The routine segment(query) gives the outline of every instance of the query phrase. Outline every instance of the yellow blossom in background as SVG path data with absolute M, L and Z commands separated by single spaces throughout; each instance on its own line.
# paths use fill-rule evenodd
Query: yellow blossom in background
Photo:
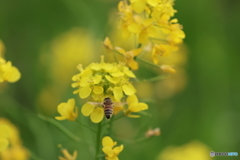
M 9 146 L 9 142 L 7 138 L 1 137 L 0 138 L 0 152 L 4 150 Z
M 134 49 L 126 52 L 125 50 L 119 47 L 116 47 L 116 50 L 120 53 L 125 57 L 126 63 L 132 70 L 137 70 L 139 68 L 138 64 L 134 58 L 140 54 L 141 50 L 141 48 Z
M 110 37 L 106 37 L 103 43 L 103 45 L 105 48 L 107 52 L 111 52 L 113 48 L 113 46 L 109 38 Z
M 175 160 L 211 160 L 214 158 L 210 157 L 210 152 L 211 150 L 204 144 L 198 141 L 193 141 L 189 143 L 182 146 L 176 147 L 178 146 L 170 146 L 166 148 L 162 151 L 161 152 L 157 159 L 158 160 L 166 160 L 170 159 Z
M 19 80 L 21 76 L 21 74 L 18 69 L 14 66 L 12 66 L 12 62 L 10 61 L 6 61 L 3 57 L 2 59 L 3 55 L 3 52 L 4 54 L 5 48 L 3 43 L 0 39 L 0 83 L 5 81 L 13 83 Z
M 121 151 L 122 153 L 123 147 L 123 145 L 122 145 L 115 147 L 113 147 L 117 145 L 117 142 L 114 142 L 109 136 L 105 136 L 102 140 L 102 146 L 103 146 L 102 150 L 106 155 L 106 160 L 118 160 L 118 156 Z
M 27 150 L 22 146 L 18 130 L 17 129 L 13 124 L 6 119 L 2 118 L 0 118 L 0 159 L 3 160 L 28 160 L 29 158 L 29 154 Z
M 58 105 L 57 109 L 61 116 L 55 117 L 55 119 L 60 120 L 66 120 L 75 121 L 78 115 L 78 111 L 76 106 L 75 108 L 75 99 L 71 98 L 73 99 L 70 99 L 66 102 L 68 103 L 62 103 Z
M 130 82 L 130 78 L 135 78 L 135 76 L 131 70 L 126 66 L 122 63 L 104 63 L 104 58 L 102 55 L 100 63 L 92 63 L 84 69 L 82 65 L 77 65 L 80 72 L 79 74 L 74 75 L 72 79 L 74 82 L 71 86 L 78 89 L 74 91 L 75 94 L 79 94 L 80 99 L 84 99 L 90 97 L 90 101 L 97 102 L 103 102 L 104 98 L 108 97 L 112 97 L 112 101 L 120 102 L 122 98 L 126 95 L 128 96 L 136 93 L 136 89 L 134 87 Z M 100 122 L 103 118 L 103 110 L 102 106 L 98 107 L 87 103 L 82 107 L 82 112 L 84 116 L 90 116 L 91 120 L 95 123 Z
M 163 70 L 165 72 L 171 73 L 175 73 L 176 71 L 172 66 L 168 65 L 162 65 L 160 66 L 161 70 Z
M 176 18 L 171 19 L 177 11 L 173 8 L 174 0 L 167 0 L 163 1 L 157 0 L 130 0 L 130 4 L 126 1 L 119 1 L 118 7 L 120 18 L 120 29 L 124 38 L 128 38 L 132 33 L 137 37 L 138 41 L 136 42 L 138 47 L 134 48 L 142 47 L 141 52 L 146 53 L 150 53 L 151 58 L 154 64 L 158 64 L 160 57 L 169 56 L 173 52 L 178 51 L 178 45 L 182 43 L 183 39 L 185 38 L 185 34 L 182 30 L 182 26 L 178 22 Z M 134 59 L 130 56 L 132 58 L 125 58 L 126 62 L 130 67 L 131 69 L 136 70 L 138 69 L 138 63 L 135 61 L 138 56 L 137 54 Z M 147 47 L 147 50 L 143 49 Z M 122 53 L 122 54 L 126 57 L 126 55 Z M 130 49 L 131 51 L 135 49 Z M 130 65 L 128 64 L 130 60 Z M 144 12 L 144 14 L 141 13 Z
M 72 75 L 76 73 L 75 66 L 80 62 L 85 65 L 86 64 L 94 59 L 94 53 L 95 47 L 91 47 L 98 43 L 95 38 L 90 36 L 91 32 L 82 28 L 74 27 L 68 31 L 61 34 L 56 37 L 48 43 L 44 45 L 41 49 L 41 53 L 40 58 L 42 66 L 47 69 L 50 80 L 47 85 L 43 87 L 39 95 L 36 103 L 46 115 L 53 116 L 55 113 L 57 104 L 59 103 L 66 93 L 66 91 L 71 83 L 71 79 Z
M 58 156 L 59 160 L 76 160 L 77 158 L 77 152 L 75 149 L 72 155 L 69 153 L 67 149 L 61 149 L 61 151 L 64 157 L 60 156 L 59 157 Z
M 140 103 L 139 104 L 138 99 L 136 95 L 132 95 L 128 97 L 127 100 L 128 108 L 124 111 L 126 116 L 133 118 L 137 118 L 141 116 L 139 115 L 133 115 L 130 113 L 134 113 L 139 112 L 145 110 L 146 110 L 148 109 L 148 105 L 144 103 Z

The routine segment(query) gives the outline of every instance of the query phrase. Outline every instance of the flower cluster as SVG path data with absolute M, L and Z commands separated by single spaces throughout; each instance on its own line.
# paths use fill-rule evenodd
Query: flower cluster
M 0 153 L 1 151 L 0 158 L 1 160 L 12 159 L 26 160 L 29 158 L 29 154 L 26 149 L 22 146 L 18 131 L 16 127 L 11 123 L 7 120 L 3 118 L 1 118 L 0 121 Z
M 177 11 L 173 8 L 174 0 L 131 0 L 129 1 L 119 1 L 118 7 L 120 18 L 120 25 L 121 33 L 123 38 L 127 38 L 131 35 L 136 35 L 138 41 L 138 45 L 136 48 L 126 52 L 122 48 L 118 47 L 114 47 L 110 42 L 105 40 L 104 45 L 106 48 L 114 50 L 120 53 L 125 57 L 127 65 L 134 70 L 138 70 L 138 65 L 136 59 L 141 51 L 144 55 L 147 52 L 151 53 L 151 57 L 154 64 L 158 64 L 159 60 L 159 56 L 167 56 L 173 52 L 178 50 L 178 45 L 182 43 L 182 41 L 185 37 L 185 34 L 182 30 L 182 26 L 178 22 L 177 18 L 171 19 Z
M 117 142 L 114 142 L 109 136 L 105 136 L 102 140 L 102 146 L 103 146 L 102 150 L 106 155 L 105 159 L 106 158 L 108 160 L 118 160 L 118 157 L 117 157 L 119 154 L 123 149 L 124 148 L 123 145 L 122 145 L 115 147 L 113 147 L 117 145 Z
M 104 115 L 104 111 L 101 105 L 105 97 L 110 97 L 113 102 L 121 102 L 121 99 L 125 96 L 131 96 L 135 94 L 136 90 L 130 82 L 130 78 L 135 78 L 135 76 L 131 70 L 126 66 L 122 63 L 104 63 L 104 58 L 102 55 L 100 63 L 92 63 L 84 69 L 81 64 L 78 67 L 80 73 L 73 76 L 72 80 L 75 82 L 71 86 L 78 89 L 73 92 L 76 94 L 78 93 L 80 98 L 84 99 L 90 96 L 90 100 L 96 103 L 100 103 L 99 107 L 93 104 L 88 102 L 83 105 L 81 111 L 84 116 L 89 116 L 93 123 L 98 123 L 103 120 Z M 133 112 L 137 112 L 141 111 L 141 107 L 137 110 L 132 109 L 127 113 Z M 147 109 L 146 104 L 143 110 Z

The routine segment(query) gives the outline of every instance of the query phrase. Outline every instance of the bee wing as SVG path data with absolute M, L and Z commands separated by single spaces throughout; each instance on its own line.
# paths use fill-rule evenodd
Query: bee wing
M 102 105 L 102 103 L 97 102 L 93 102 L 89 101 L 87 103 L 94 105 Z
M 114 107 L 122 107 L 128 103 L 126 102 L 113 102 Z

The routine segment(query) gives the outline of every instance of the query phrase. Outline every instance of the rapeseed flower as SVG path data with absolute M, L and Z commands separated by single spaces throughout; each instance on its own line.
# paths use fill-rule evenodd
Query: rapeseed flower
M 100 63 L 92 63 L 84 69 L 82 65 L 77 65 L 80 72 L 79 74 L 74 75 L 72 79 L 74 82 L 71 87 L 79 88 L 73 92 L 76 94 L 78 93 L 80 98 L 84 99 L 89 97 L 90 101 L 95 102 L 101 105 L 96 105 L 88 103 L 88 102 L 83 105 L 81 111 L 84 116 L 89 116 L 93 123 L 98 123 L 102 120 L 104 116 L 104 112 L 101 104 L 106 97 L 111 97 L 112 101 L 120 102 L 122 98 L 126 95 L 128 96 L 136 93 L 136 89 L 134 87 L 130 82 L 130 78 L 135 78 L 135 76 L 131 70 L 123 63 L 104 63 L 104 58 L 102 55 Z
M 13 124 L 6 119 L 2 118 L 0 118 L 0 153 L 1 151 L 0 158 L 2 160 L 11 160 L 9 159 L 25 160 L 29 159 L 29 154 L 27 150 L 22 146 L 18 130 L 17 129 Z
M 19 80 L 21 76 L 21 75 L 18 69 L 14 66 L 11 65 L 13 64 L 9 61 L 7 61 L 0 57 L 0 82 L 4 82 L 5 81 L 13 83 Z
M 109 136 L 105 136 L 102 140 L 102 146 L 103 146 L 102 150 L 106 155 L 106 160 L 119 160 L 118 157 L 119 154 L 123 149 L 124 148 L 123 145 L 122 145 L 115 147 L 113 147 L 117 145 L 117 142 L 114 142 Z
M 71 121 L 75 121 L 78 115 L 78 111 L 76 106 L 75 108 L 75 99 L 71 98 L 73 99 L 69 99 L 66 104 L 65 102 L 58 105 L 57 109 L 61 116 L 54 117 L 56 118 L 54 119 L 61 120 L 66 120 L 66 119 Z
M 139 68 L 138 64 L 134 58 L 140 54 L 141 50 L 141 48 L 134 49 L 129 51 L 125 51 L 125 50 L 119 47 L 116 47 L 116 50 L 120 53 L 125 57 L 126 63 L 132 70 L 137 70 Z
M 124 111 L 126 116 L 133 118 L 137 118 L 141 116 L 139 115 L 133 115 L 130 113 L 134 113 L 139 112 L 145 110 L 149 109 L 148 108 L 148 105 L 144 103 L 140 103 L 139 104 L 138 99 L 136 95 L 130 95 L 132 96 L 128 96 L 127 100 L 128 108 Z
M 213 158 L 214 157 L 210 157 L 209 153 L 211 152 L 210 148 L 201 142 L 197 141 L 193 141 L 191 142 L 181 146 L 170 146 L 161 151 L 160 155 L 158 156 L 157 160 L 165 160 L 169 159 L 178 160 L 212 160 Z

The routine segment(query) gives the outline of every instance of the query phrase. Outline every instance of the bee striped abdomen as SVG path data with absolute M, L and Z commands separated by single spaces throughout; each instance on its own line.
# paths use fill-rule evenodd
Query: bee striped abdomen
M 113 113 L 113 107 L 112 102 L 110 98 L 105 98 L 104 101 L 103 105 L 104 109 L 104 112 L 107 119 L 110 119 Z

